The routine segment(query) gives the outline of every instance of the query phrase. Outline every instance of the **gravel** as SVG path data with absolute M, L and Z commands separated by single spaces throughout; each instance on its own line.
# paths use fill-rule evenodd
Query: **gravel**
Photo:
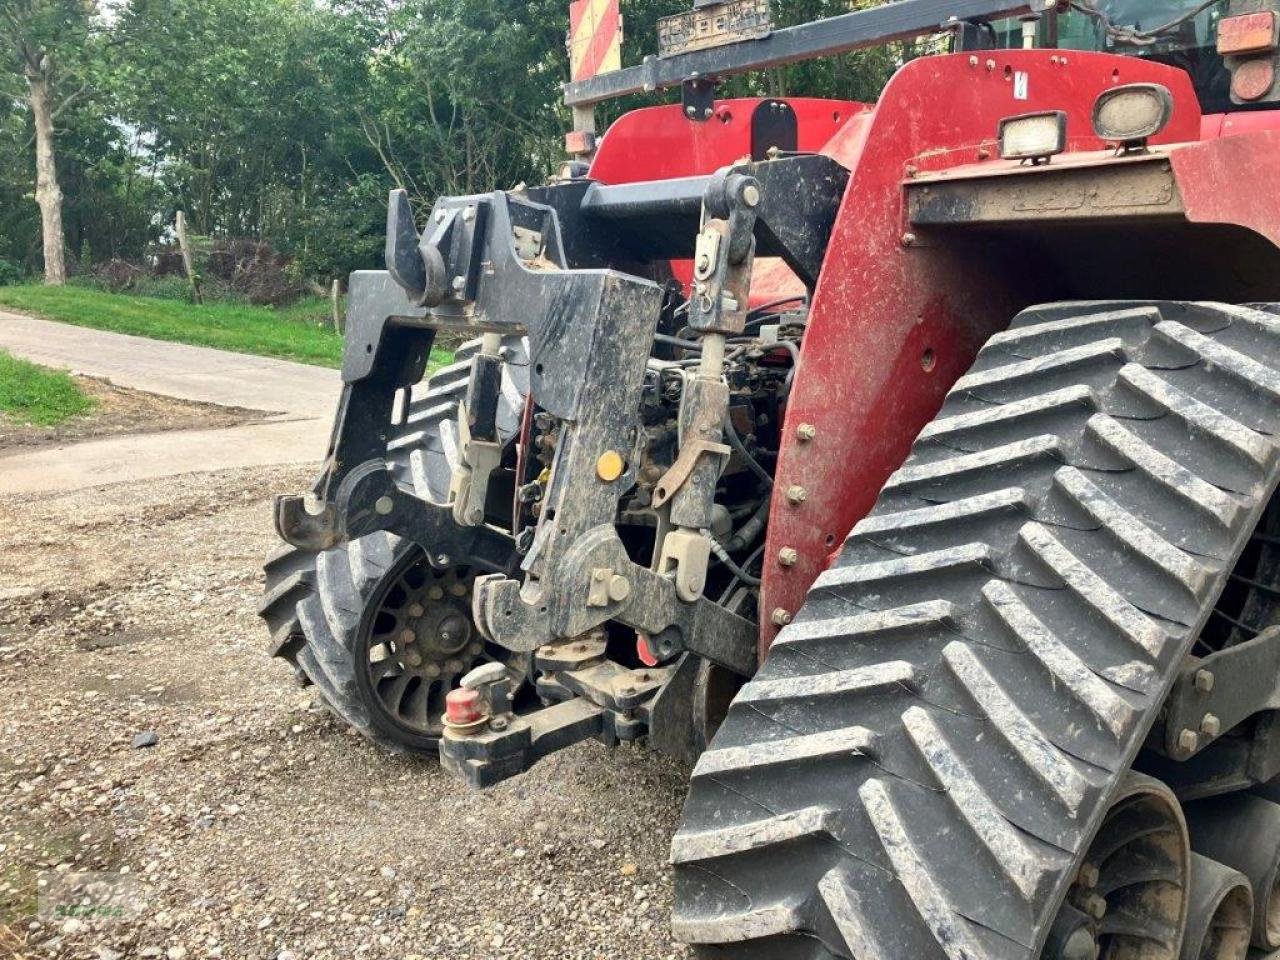
M 662 960 L 687 954 L 670 939 L 667 847 L 684 793 L 686 773 L 668 759 L 639 748 L 583 744 L 550 758 L 524 776 L 480 794 L 443 775 L 436 764 L 383 753 L 332 721 L 282 663 L 264 657 L 265 634 L 254 613 L 261 586 L 259 563 L 277 545 L 269 524 L 271 495 L 305 487 L 310 470 L 275 468 L 203 474 L 61 494 L 0 499 L 0 769 L 0 955 L 107 960 L 138 957 L 245 960 L 516 958 L 523 960 Z M 36 917 L 37 880 L 77 871 L 114 871 L 136 887 L 139 910 L 122 916 Z

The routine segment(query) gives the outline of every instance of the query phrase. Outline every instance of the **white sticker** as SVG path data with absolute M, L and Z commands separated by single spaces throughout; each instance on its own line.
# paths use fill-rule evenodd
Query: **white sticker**
M 1028 90 L 1029 76 L 1027 72 L 1023 71 L 1015 71 L 1013 79 L 1013 95 L 1016 100 L 1028 100 Z

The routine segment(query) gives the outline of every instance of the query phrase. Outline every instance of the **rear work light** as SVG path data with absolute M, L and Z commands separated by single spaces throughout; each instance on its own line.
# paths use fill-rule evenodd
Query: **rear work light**
M 1092 112 L 1092 126 L 1098 138 L 1119 144 L 1127 151 L 1145 147 L 1146 140 L 1160 131 L 1169 121 L 1173 108 L 1173 99 L 1169 90 L 1160 83 L 1141 83 L 1122 86 L 1104 91 L 1095 101 Z
M 998 129 L 998 144 L 1000 158 L 1008 160 L 1028 160 L 1034 163 L 1047 162 L 1051 156 L 1063 152 L 1066 146 L 1066 113 L 1061 110 L 1008 117 L 1000 121 Z

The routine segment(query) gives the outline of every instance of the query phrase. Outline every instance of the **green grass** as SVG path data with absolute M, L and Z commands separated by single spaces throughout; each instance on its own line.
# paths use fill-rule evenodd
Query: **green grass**
M 67 373 L 44 368 L 13 356 L 0 349 L 0 411 L 18 421 L 45 426 L 53 426 L 72 416 L 87 412 L 93 408 L 94 402 Z
M 212 303 L 198 306 L 174 300 L 118 294 L 77 286 L 55 287 L 21 285 L 0 287 L 0 304 L 56 321 L 110 331 L 332 367 L 341 366 L 342 337 L 316 322 L 328 315 L 328 303 L 313 297 L 280 309 L 231 303 Z M 432 351 L 431 368 L 450 361 L 451 353 L 437 349 Z

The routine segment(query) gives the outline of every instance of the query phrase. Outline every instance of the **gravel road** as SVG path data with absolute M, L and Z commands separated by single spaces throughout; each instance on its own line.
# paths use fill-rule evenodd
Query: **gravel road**
M 259 562 L 276 543 L 268 521 L 270 496 L 305 485 L 310 470 L 296 467 L 258 467 L 56 493 L 0 497 L 0 956 L 134 960 L 138 957 L 306 960 L 334 957 L 559 960 L 654 960 L 685 955 L 669 938 L 667 848 L 684 790 L 685 775 L 674 763 L 642 749 L 583 745 L 545 761 L 531 773 L 485 793 L 472 793 L 428 763 L 383 754 L 330 721 L 281 663 L 263 658 L 264 632 L 253 613 L 260 589 Z M 32 919 L 41 871 L 126 870 L 141 891 L 142 909 L 134 919 Z M 150 749 L 132 746 L 143 732 L 158 738 Z

